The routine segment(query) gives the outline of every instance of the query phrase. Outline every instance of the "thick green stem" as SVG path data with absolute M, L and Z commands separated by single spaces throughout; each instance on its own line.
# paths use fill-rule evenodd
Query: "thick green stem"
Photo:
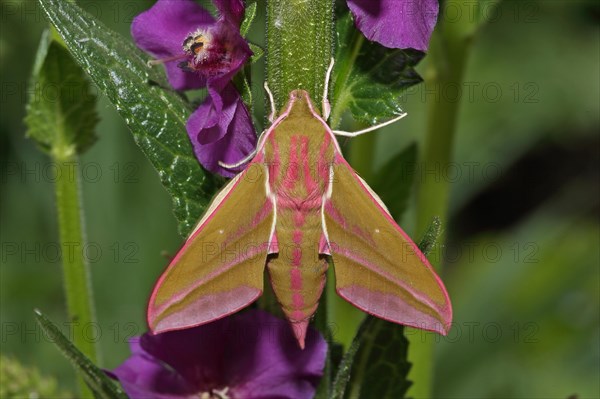
M 453 146 L 456 130 L 456 123 L 461 102 L 444 94 L 450 88 L 462 86 L 464 72 L 471 41 L 469 37 L 453 37 L 437 32 L 432 39 L 432 50 L 430 54 L 430 64 L 429 69 L 426 73 L 426 89 L 432 91 L 433 95 L 428 96 L 427 126 L 425 141 L 422 149 L 421 158 L 422 166 L 427 171 L 443 170 L 452 159 Z M 432 174 L 425 173 L 418 187 L 417 216 L 417 231 L 419 235 L 425 232 L 433 216 L 439 216 L 442 222 L 445 223 L 448 204 L 449 185 L 448 181 Z
M 334 0 L 268 0 L 267 5 L 267 79 L 274 96 L 276 105 L 279 109 L 284 106 L 291 91 L 297 89 L 307 90 L 319 108 L 321 104 L 326 73 L 333 51 L 333 22 Z
M 56 200 L 62 253 L 64 284 L 69 320 L 72 324 L 70 331 L 74 343 L 92 362 L 96 363 L 96 350 L 93 338 L 95 318 L 93 307 L 88 265 L 84 256 L 86 249 L 83 228 L 82 212 L 80 204 L 79 169 L 76 155 L 59 155 L 55 154 L 54 159 L 60 172 L 56 185 Z M 79 378 L 81 397 L 93 397 L 92 393 L 83 380 Z
M 417 185 L 417 236 L 423 235 L 433 216 L 439 216 L 442 226 L 446 226 L 450 186 L 449 182 L 439 176 L 432 176 L 435 171 L 443 170 L 452 161 L 453 147 L 460 102 L 444 94 L 448 88 L 462 87 L 464 72 L 477 22 L 476 18 L 463 18 L 445 19 L 443 16 L 431 40 L 429 56 L 430 64 L 425 76 L 426 89 L 432 94 L 428 96 L 427 124 L 425 141 L 422 149 L 420 166 L 433 174 L 423 173 L 424 178 Z M 408 394 L 417 399 L 432 397 L 434 340 L 432 336 L 419 331 L 409 331 L 407 334 L 410 342 L 409 359 L 413 365 L 409 376 L 414 384 Z M 463 16 L 472 15 L 472 2 L 461 0 L 448 0 L 446 9 L 449 9 L 448 3 L 461 11 Z M 438 242 L 443 244 L 444 239 L 443 235 Z M 435 260 L 440 256 L 433 256 Z

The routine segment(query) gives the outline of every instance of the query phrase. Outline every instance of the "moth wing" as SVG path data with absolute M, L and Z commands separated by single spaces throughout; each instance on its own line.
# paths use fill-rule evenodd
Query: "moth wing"
M 370 188 L 351 168 L 339 153 L 335 156 L 330 198 L 324 202 L 324 228 L 334 265 L 337 293 L 353 305 L 368 313 L 393 322 L 446 334 L 450 326 L 452 315 L 451 305 L 446 290 L 425 256 L 414 243 L 395 222 L 379 198 Z
M 235 312 L 255 301 L 262 294 L 264 271 L 274 217 L 273 206 L 266 193 L 266 172 L 263 164 L 251 163 L 247 169 L 235 177 L 216 197 L 200 222 L 159 279 L 151 296 L 148 307 L 148 324 L 153 333 L 157 333 L 186 328 L 210 322 Z

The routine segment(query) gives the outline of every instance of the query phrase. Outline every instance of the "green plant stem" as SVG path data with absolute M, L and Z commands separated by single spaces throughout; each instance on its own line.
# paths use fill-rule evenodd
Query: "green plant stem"
M 85 240 L 83 234 L 83 227 L 82 212 L 80 202 L 79 169 L 76 155 L 72 155 L 67 151 L 62 154 L 55 153 L 54 159 L 60 172 L 56 185 L 56 202 L 61 245 L 62 251 L 64 284 L 67 306 L 73 341 L 77 348 L 95 364 L 97 360 L 95 344 L 90 337 L 90 331 L 94 331 L 93 326 L 95 322 L 89 274 L 89 268 L 84 256 Z M 78 378 L 82 398 L 93 397 L 92 393 L 82 378 Z
M 279 109 L 284 106 L 291 91 L 297 89 L 303 89 L 308 91 L 319 110 L 321 106 L 326 71 L 333 53 L 333 38 L 334 26 L 333 22 L 334 8 L 334 0 L 267 0 L 267 80 L 274 95 L 276 105 Z
M 426 135 L 421 154 L 421 167 L 427 170 L 442 170 L 452 160 L 453 148 L 460 102 L 443 95 L 447 87 L 461 87 L 474 33 L 477 25 L 476 18 L 466 18 L 472 10 L 467 9 L 473 5 L 466 1 L 449 0 L 445 8 L 449 9 L 449 3 L 458 8 L 464 17 L 451 20 L 442 18 L 433 34 L 428 55 L 430 63 L 425 75 L 425 84 L 428 90 L 432 90 L 435 95 L 427 97 L 431 100 L 428 105 Z M 448 181 L 437 176 L 431 177 L 426 174 L 424 178 L 417 184 L 417 213 L 416 236 L 423 235 L 432 217 L 439 216 L 442 226 L 446 226 L 450 185 Z M 424 335 L 422 331 L 418 331 L 407 334 L 410 342 L 409 359 L 412 363 L 410 378 L 414 384 L 408 394 L 417 399 L 432 397 L 433 375 L 433 358 L 434 346 L 431 334 Z M 443 235 L 438 242 L 444 243 Z M 435 265 L 439 271 L 440 265 Z M 423 340 L 423 336 L 430 339 Z

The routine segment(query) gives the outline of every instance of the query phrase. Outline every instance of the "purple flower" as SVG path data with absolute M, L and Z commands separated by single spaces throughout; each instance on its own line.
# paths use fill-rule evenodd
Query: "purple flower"
M 323 372 L 327 348 L 325 341 L 317 331 L 310 329 L 307 335 L 306 348 L 301 350 L 286 322 L 260 310 L 250 310 L 202 326 L 155 335 L 145 334 L 130 341 L 132 356 L 109 374 L 119 380 L 125 391 L 132 399 L 179 399 L 183 398 L 230 399 L 288 398 L 293 399 L 312 398 Z
M 354 16 L 357 27 L 369 40 L 377 42 L 389 48 L 412 48 L 423 51 L 427 50 L 429 40 L 437 19 L 439 5 L 437 0 L 347 0 L 349 8 Z
M 186 90 L 207 87 L 209 95 L 188 121 L 187 129 L 197 157 L 205 168 L 231 178 L 235 173 L 219 166 L 217 162 L 235 163 L 245 157 L 256 146 L 256 135 L 248 112 L 231 80 L 252 54 L 247 42 L 240 34 L 239 28 L 244 12 L 243 0 L 213 0 L 221 16 L 215 20 L 211 14 L 192 0 L 158 0 L 153 7 L 137 16 L 132 22 L 131 31 L 135 44 L 156 58 L 151 64 L 165 64 L 169 83 L 177 90 Z M 207 120 L 197 120 L 204 115 Z M 205 159 L 215 161 L 205 163 Z
M 235 164 L 245 155 L 250 153 L 256 147 L 256 137 L 251 118 L 235 87 L 230 83 L 221 91 L 222 106 L 219 113 L 214 102 L 206 101 L 189 117 L 187 124 L 187 130 L 190 137 L 197 157 L 201 164 L 207 169 L 228 177 L 234 176 L 233 170 L 222 168 L 218 163 L 219 161 L 229 164 Z M 233 148 L 240 151 L 229 151 Z

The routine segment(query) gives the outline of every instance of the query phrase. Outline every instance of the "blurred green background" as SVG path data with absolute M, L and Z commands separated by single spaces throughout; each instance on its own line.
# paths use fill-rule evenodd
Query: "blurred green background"
M 600 8 L 597 1 L 555 1 L 507 1 L 488 9 L 488 22 L 477 35 L 463 85 L 442 90 L 442 94 L 461 102 L 454 163 L 426 170 L 415 164 L 417 178 L 445 179 L 451 183 L 450 223 L 445 228 L 449 243 L 436 254 L 443 257 L 445 281 L 454 305 L 455 324 L 448 338 L 418 332 L 423 340 L 436 340 L 436 398 L 566 398 L 574 393 L 580 398 L 600 398 L 600 233 L 599 228 L 600 94 Z M 66 321 L 60 263 L 56 255 L 58 236 L 54 202 L 54 169 L 49 159 L 24 137 L 24 108 L 27 98 L 27 83 L 39 37 L 46 23 L 36 1 L 2 1 L 0 23 L 1 112 L 0 129 L 2 172 L 1 199 L 0 338 L 1 352 L 57 378 L 60 388 L 74 391 L 73 370 L 35 324 L 32 309 L 38 307 L 58 322 Z M 137 148 L 123 121 L 106 99 L 99 95 L 98 143 L 81 158 L 82 193 L 88 244 L 84 249 L 90 260 L 99 325 L 90 329 L 90 338 L 98 340 L 105 368 L 115 367 L 128 356 L 127 339 L 145 332 L 145 306 L 152 286 L 167 262 L 166 254 L 174 254 L 181 243 L 169 199 L 152 167 Z M 375 166 L 380 166 L 415 140 L 420 143 L 424 134 L 426 102 L 437 100 L 426 83 L 410 89 L 404 97 L 408 118 L 378 134 Z M 82 6 L 119 33 L 128 36 L 130 20 L 153 1 L 78 1 Z M 409 233 L 414 222 L 414 202 L 401 223 Z M 342 341 L 351 334 L 341 318 L 336 323 Z M 418 69 L 426 71 L 426 60 Z

